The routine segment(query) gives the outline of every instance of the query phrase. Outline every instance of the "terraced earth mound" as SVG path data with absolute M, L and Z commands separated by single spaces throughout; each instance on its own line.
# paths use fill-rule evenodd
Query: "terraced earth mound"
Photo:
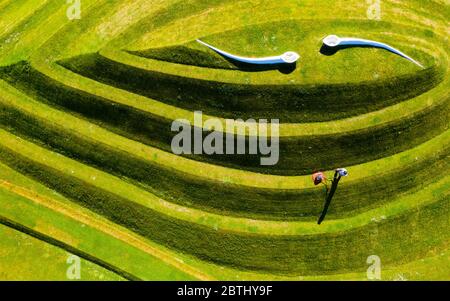
M 66 279 L 66 254 L 81 257 L 82 280 L 366 280 L 369 256 L 378 255 L 382 264 L 382 279 L 447 280 L 450 273 L 450 162 L 449 37 L 450 4 L 446 0 L 418 1 L 383 0 L 379 18 L 372 19 L 367 1 L 209 0 L 81 0 L 81 18 L 71 19 L 74 7 L 61 0 L 0 0 L 0 255 L 0 279 Z M 279 119 L 280 152 L 278 165 L 263 166 L 258 155 L 176 155 L 171 151 L 172 123 L 179 119 L 194 122 L 194 111 L 203 111 L 203 119 Z M 263 57 L 294 51 L 302 56 L 293 68 L 238 66 L 195 41 L 199 39 L 242 56 Z M 331 34 L 382 41 L 400 49 L 424 65 L 424 69 L 390 52 L 372 48 L 350 48 L 331 53 L 323 50 L 322 39 Z M 310 174 L 320 169 L 330 175 L 337 167 L 347 167 L 350 176 L 342 180 L 323 225 L 316 225 L 324 204 L 324 189 L 313 185 Z M 256 136 L 246 133 L 247 142 Z

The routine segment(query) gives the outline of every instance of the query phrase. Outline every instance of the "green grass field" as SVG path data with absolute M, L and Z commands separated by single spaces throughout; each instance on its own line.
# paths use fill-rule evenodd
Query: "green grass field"
M 367 1 L 207 0 L 81 0 L 81 19 L 68 20 L 65 0 L 0 0 L 0 280 L 66 280 L 67 258 L 72 254 L 81 257 L 81 280 L 367 280 L 367 257 L 377 254 L 382 262 L 382 280 L 450 280 L 450 172 L 449 26 L 450 4 L 447 0 L 419 1 L 382 0 L 380 21 L 369 18 Z M 215 116 L 224 125 L 227 118 L 280 119 L 280 160 L 276 166 L 261 166 L 258 155 L 176 155 L 171 152 L 172 122 L 177 119 L 194 120 L 194 111 L 202 111 L 204 120 Z M 242 56 L 271 56 L 294 50 L 302 56 L 294 69 L 289 71 L 242 69 L 196 42 L 196 38 Z M 387 42 L 424 64 L 423 69 L 392 53 L 373 48 L 348 48 L 329 56 L 321 53 L 322 39 L 332 33 Z M 312 185 L 311 172 L 324 169 L 330 176 L 337 167 L 347 167 L 351 176 L 342 180 L 323 225 L 316 224 L 323 207 L 323 188 Z

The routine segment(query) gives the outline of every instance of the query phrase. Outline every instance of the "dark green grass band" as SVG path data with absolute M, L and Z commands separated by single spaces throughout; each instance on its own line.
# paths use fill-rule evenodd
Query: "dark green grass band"
M 174 63 L 196 66 L 212 68 L 238 70 L 237 66 L 222 57 L 218 55 L 213 55 L 205 51 L 198 50 L 183 46 L 173 46 L 169 47 L 165 47 L 140 51 L 126 51 L 129 53 L 138 56 L 151 59 Z

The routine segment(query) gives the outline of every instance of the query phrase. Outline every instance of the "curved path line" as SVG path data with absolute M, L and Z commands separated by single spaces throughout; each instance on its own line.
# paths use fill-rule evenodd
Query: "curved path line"
M 109 222 L 98 220 L 79 210 L 75 212 L 73 209 L 66 205 L 39 194 L 26 188 L 19 186 L 4 180 L 0 180 L 0 186 L 16 194 L 26 198 L 35 203 L 71 218 L 107 234 L 147 253 L 195 277 L 200 280 L 208 281 L 215 280 L 211 277 L 191 266 L 176 260 L 170 255 L 147 244 L 144 239 L 132 234 L 120 230 L 113 226 Z

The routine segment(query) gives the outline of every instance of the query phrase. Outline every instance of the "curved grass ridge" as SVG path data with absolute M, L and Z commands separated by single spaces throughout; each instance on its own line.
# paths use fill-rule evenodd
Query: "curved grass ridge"
M 259 280 L 264 279 L 276 279 L 283 280 L 281 279 L 299 280 L 314 279 L 315 276 L 306 277 L 302 276 L 297 276 L 293 278 L 286 278 L 286 276 L 282 277 L 278 277 L 274 275 L 249 273 L 237 270 L 230 270 L 230 269 L 217 266 L 203 265 L 202 267 L 207 270 L 210 274 L 214 275 L 219 279 L 234 279 L 238 280 L 249 279 Z M 321 278 L 323 279 L 353 279 L 356 277 L 355 274 L 350 274 L 348 275 L 332 275 Z M 411 269 L 402 268 L 401 266 L 392 270 L 392 268 L 386 265 L 384 270 L 388 269 L 391 271 L 411 271 Z M 40 218 L 44 217 L 48 220 L 51 220 L 49 215 L 44 212 L 39 213 Z M 436 253 L 439 254 L 439 251 L 430 252 L 426 255 L 427 257 L 436 256 Z M 20 220 L 24 220 L 24 215 L 19 213 L 15 218 Z M 42 193 L 44 193 L 41 189 L 34 185 L 33 184 L 33 189 Z M 22 206 L 19 210 L 19 212 L 23 212 L 25 210 L 30 210 L 30 208 L 26 208 Z M 85 214 L 80 214 L 78 209 L 76 210 L 77 214 L 73 216 L 80 217 Z M 415 266 L 417 263 L 412 263 L 407 265 L 411 268 Z M 185 262 L 192 262 L 188 258 L 182 257 Z M 20 203 L 18 198 L 14 203 L 16 207 Z M 51 198 L 55 198 L 55 195 L 50 192 L 48 193 Z M 74 227 L 70 228 L 70 226 L 67 228 L 72 230 L 68 231 L 73 234 Z M 123 257 L 119 264 L 123 266 L 124 262 Z M 147 265 L 148 260 L 142 263 L 143 266 Z M 26 180 L 27 184 L 25 185 L 30 185 L 30 180 Z M 18 181 L 18 178 L 14 176 L 14 181 Z M 64 225 L 69 225 L 70 223 L 65 222 Z M 58 236 L 62 232 L 58 232 L 57 231 L 58 235 L 52 234 Z M 153 274 L 151 278 L 154 279 L 155 275 Z M 43 207 L 40 207 L 39 210 L 42 211 Z M 60 227 L 62 225 L 55 225 L 56 227 Z M 179 258 L 182 255 L 175 255 Z M 427 262 L 430 263 L 431 257 L 429 261 L 427 258 Z M 430 277 L 437 277 L 431 274 Z M 83 222 L 88 224 L 85 220 L 82 220 Z M 148 279 L 148 275 L 143 278 Z M 67 219 L 67 215 L 63 217 Z M 2 170 L 2 175 L 5 175 Z M 97 254 L 98 252 L 98 246 L 97 248 Z M 446 253 L 440 253 L 441 255 Z M 427 275 L 421 275 L 424 277 Z M 19 176 L 22 178 L 24 176 Z M 425 195 L 421 197 L 426 197 Z M 144 270 L 148 272 L 145 268 Z M 421 270 L 421 274 L 423 273 Z M 422 262 L 423 260 L 419 261 Z M 142 273 L 139 274 L 143 275 Z M 73 207 L 73 205 L 70 206 Z M 194 264 L 197 265 L 197 263 Z M 136 265 L 133 266 L 136 267 Z
M 154 2 L 146 10 L 133 10 L 147 1 L 104 1 L 88 0 L 83 20 L 69 24 L 64 19 L 64 5 L 44 4 L 37 13 L 16 21 L 0 41 L 24 31 L 24 35 L 2 49 L 13 50 L 0 56 L 2 64 L 11 65 L 2 68 L 0 105 L 1 125 L 0 160 L 21 173 L 66 196 L 65 202 L 85 207 L 85 212 L 108 220 L 112 227 L 126 228 L 171 252 L 172 256 L 221 279 L 312 279 L 353 278 L 366 270 L 365 261 L 368 254 L 382 255 L 383 265 L 394 271 L 408 265 L 418 268 L 418 259 L 427 257 L 434 258 L 448 249 L 449 183 L 448 178 L 449 146 L 448 55 L 446 42 L 445 7 L 432 0 L 424 4 L 414 0 L 406 5 L 387 0 L 384 22 L 361 21 L 365 16 L 365 7 L 334 2 L 331 9 L 320 2 L 307 0 L 302 2 L 256 0 L 257 4 L 268 9 L 240 19 L 250 9 L 245 1 L 207 3 L 196 0 Z M 320 61 L 312 58 L 321 42 L 307 31 L 319 36 L 331 28 L 339 30 L 338 34 L 355 33 L 346 17 L 357 22 L 359 35 L 391 41 L 430 67 L 420 72 L 400 61 L 385 65 L 368 62 L 354 78 L 356 82 L 373 85 L 387 80 L 391 74 L 418 84 L 413 94 L 404 95 L 399 88 L 379 98 L 377 87 L 363 97 L 360 90 L 348 100 L 350 105 L 359 96 L 363 102 L 373 96 L 374 106 L 339 108 L 335 116 L 330 101 L 324 114 L 302 116 L 287 112 L 280 129 L 284 158 L 277 169 L 265 170 L 257 167 L 254 158 L 226 158 L 178 157 L 170 154 L 168 124 L 177 118 L 192 120 L 192 109 L 161 94 L 146 95 L 145 79 L 137 89 L 116 76 L 117 66 L 128 75 L 158 74 L 157 83 L 173 81 L 167 88 L 171 94 L 186 82 L 197 85 L 206 81 L 221 83 L 238 101 L 241 96 L 233 85 L 242 84 L 258 97 L 260 85 L 272 84 L 276 87 L 293 87 L 298 84 L 325 85 L 333 92 L 347 76 L 346 72 L 320 79 Z M 188 52 L 200 49 L 189 42 L 199 37 L 218 45 L 229 39 L 229 50 L 240 49 L 245 53 L 268 52 L 291 41 L 284 39 L 288 31 L 279 24 L 300 24 L 306 28 L 294 39 L 304 45 L 306 59 L 295 74 L 285 75 L 272 71 L 253 73 L 215 69 L 214 62 L 191 61 L 195 65 L 205 65 L 213 68 L 182 65 L 184 57 L 174 63 L 134 56 L 133 51 L 178 45 Z M 347 164 L 352 177 L 344 180 L 325 224 L 319 228 L 315 224 L 315 216 L 321 209 L 321 191 L 313 187 L 307 174 L 314 168 L 331 169 Z M 324 58 L 323 62 L 359 62 L 362 51 L 354 50 Z M 219 104 L 220 96 L 196 100 L 195 92 L 184 90 L 180 99 L 195 99 L 202 109 Z M 99 73 L 85 74 L 100 62 L 111 69 L 106 72 L 115 80 L 100 82 Z M 252 17 L 268 14 L 275 23 L 261 23 Z M 39 34 L 48 24 L 45 15 L 55 24 L 47 34 Z M 366 50 L 384 62 L 390 55 Z M 204 116 L 216 115 L 222 120 L 228 116 L 220 109 Z M 28 223 L 26 217 L 12 216 L 20 226 Z M 114 262 L 102 249 L 98 257 Z M 380 72 L 376 81 L 372 79 L 371 68 Z M 47 223 L 61 226 L 58 219 L 47 219 Z M 342 19 L 337 21 L 330 11 L 338 11 Z M 89 54 L 93 59 L 89 62 L 77 59 Z M 30 213 L 35 214 L 41 209 L 28 207 Z M 82 76 L 60 66 L 56 62 L 65 65 Z M 261 116 L 273 114 L 267 107 Z M 0 216 L 11 208 L 3 206 Z M 320 149 L 320 156 L 308 148 Z M 247 36 L 247 40 L 229 38 Z M 125 265 L 125 271 L 137 270 Z M 275 41 L 268 32 L 275 32 Z M 269 39 L 260 43 L 258 37 Z
M 365 129 L 376 126 L 380 126 L 396 120 L 400 117 L 409 116 L 419 112 L 433 103 L 447 98 L 446 89 L 446 85 L 448 85 L 448 78 L 434 90 L 400 104 L 389 107 L 385 109 L 356 117 L 330 122 L 295 124 L 288 124 L 282 123 L 280 126 L 280 137 L 287 137 L 324 136 Z M 77 75 L 62 68 L 56 65 L 48 65 L 40 60 L 33 60 L 33 68 L 55 80 L 69 87 L 88 92 L 94 95 L 100 96 L 111 101 L 138 109 L 160 117 L 160 118 L 173 120 L 178 119 L 185 119 L 193 123 L 193 116 L 192 112 L 163 104 L 154 100 L 108 86 Z M 203 114 L 204 119 L 214 118 L 207 114 Z M 108 57 L 110 57 L 112 52 L 108 50 Z M 222 124 L 225 124 L 222 118 Z
M 396 77 L 373 83 L 364 82 L 359 84 L 313 85 L 261 85 L 227 84 L 220 82 L 192 79 L 155 71 L 144 70 L 114 62 L 104 57 L 95 54 L 60 62 L 66 68 L 96 81 L 160 101 L 169 105 L 183 108 L 187 110 L 199 110 L 211 115 L 235 119 L 268 119 L 277 118 L 283 123 L 318 122 L 346 118 L 375 111 L 422 94 L 436 86 L 443 77 L 436 67 L 419 71 L 415 74 Z
M 14 136 L 2 130 L 4 160 L 19 168 L 29 165 L 31 169 L 44 169 L 57 170 L 79 181 L 88 183 L 99 189 L 109 191 L 120 195 L 124 192 L 128 192 L 126 197 L 134 202 L 175 218 L 184 220 L 190 222 L 195 222 L 207 226 L 215 227 L 219 226 L 227 228 L 232 227 L 233 231 L 238 231 L 239 228 L 233 228 L 240 223 L 220 223 L 226 220 L 232 221 L 234 220 L 225 216 L 219 216 L 192 209 L 171 204 L 161 199 L 155 198 L 155 196 L 106 173 L 105 173 L 64 157 L 59 154 L 51 152 Z M 31 158 L 26 160 L 22 166 L 21 160 L 16 158 L 23 155 Z M 39 158 L 34 158 L 30 155 L 34 153 L 40 153 Z M 257 220 L 249 220 L 250 224 L 256 225 Z M 246 219 L 234 219 L 242 223 Z M 83 171 L 75 174 L 75 170 Z M 11 151 L 17 154 L 12 156 Z M 173 209 L 167 212 L 166 208 Z M 276 231 L 271 234 L 276 236 Z M 110 190 L 114 186 L 114 192 Z M 418 155 L 419 151 L 414 153 Z M 300 226 L 305 224 L 299 223 Z
M 31 138 L 46 147 L 121 177 L 126 177 L 159 196 L 176 203 L 215 212 L 227 212 L 232 215 L 254 216 L 259 218 L 300 219 L 316 216 L 321 209 L 322 204 L 316 201 L 321 199 L 322 191 L 310 188 L 287 191 L 282 189 L 251 189 L 227 183 L 215 183 L 165 169 L 150 161 L 138 158 L 129 153 L 119 152 L 113 148 L 93 141 L 86 137 L 74 135 L 69 132 L 62 133 L 60 127 L 52 125 L 46 125 L 38 119 L 26 115 L 7 106 L 0 105 L 2 121 L 2 127 L 11 128 L 13 132 L 21 136 Z M 342 187 L 342 192 L 337 196 L 330 216 L 340 216 L 363 210 L 369 206 L 374 206 L 386 201 L 385 192 L 389 190 L 391 197 L 398 193 L 400 186 L 403 193 L 434 180 L 433 175 L 440 171 L 445 171 L 448 166 L 445 162 L 448 155 L 448 149 L 434 149 L 430 154 L 412 161 L 410 165 L 402 168 L 385 169 L 384 173 L 378 176 L 372 176 L 370 183 L 362 181 Z M 393 180 L 386 181 L 387 176 Z M 228 195 L 224 200 L 223 195 Z M 404 154 L 400 155 L 405 158 Z
M 312 187 L 309 176 L 299 176 L 291 177 L 257 174 L 251 174 L 251 177 L 247 177 L 248 173 L 240 170 L 226 168 L 185 159 L 177 156 L 172 155 L 154 148 L 148 147 L 121 137 L 80 119 L 63 113 L 41 104 L 31 99 L 14 89 L 8 86 L 4 86 L 5 92 L 2 98 L 8 103 L 12 103 L 28 114 L 36 114 L 42 118 L 59 125 L 62 129 L 66 129 L 74 133 L 84 134 L 114 148 L 127 152 L 131 152 L 135 155 L 145 160 L 151 159 L 166 168 L 210 180 L 220 181 L 252 187 L 283 189 L 298 189 Z M 349 181 L 357 180 L 368 176 L 377 174 L 381 170 L 387 168 L 393 168 L 404 163 L 394 159 L 395 166 L 391 160 L 380 160 L 376 162 L 370 162 L 355 170 L 354 175 Z M 400 158 L 400 156 L 393 156 L 393 158 Z M 406 153 L 413 153 L 411 150 Z
M 294 175 L 299 174 L 311 174 L 313 165 L 316 169 L 330 169 L 350 164 L 357 164 L 373 160 L 399 152 L 408 148 L 415 144 L 419 144 L 440 133 L 447 125 L 448 104 L 444 103 L 424 110 L 406 119 L 401 119 L 384 127 L 354 133 L 322 137 L 282 138 L 280 142 L 280 160 L 275 167 L 260 167 L 259 156 L 246 155 L 230 156 L 187 156 L 191 158 L 231 167 L 275 174 Z M 110 101 L 60 84 L 38 72 L 26 63 L 20 63 L 11 67 L 3 68 L 2 72 L 4 79 L 12 85 L 28 94 L 32 94 L 45 103 L 58 106 L 65 110 L 83 115 L 87 119 L 128 138 L 171 152 L 170 146 L 173 133 L 170 128 L 172 123 L 168 120 L 164 120 L 126 106 L 114 105 Z M 327 151 L 330 149 L 336 150 L 331 157 Z M 358 148 L 359 144 L 366 146 Z
M 47 185 L 90 209 L 107 217 L 115 222 L 130 228 L 140 234 L 165 245 L 196 256 L 202 259 L 226 265 L 245 267 L 256 270 L 266 270 L 276 273 L 323 273 L 323 261 L 309 262 L 306 258 L 311 258 L 311 254 L 318 251 L 310 248 L 316 239 L 319 247 L 321 239 L 328 242 L 334 236 L 336 250 L 328 250 L 334 254 L 341 250 L 343 245 L 351 244 L 354 236 L 358 237 L 370 235 L 370 231 L 363 226 L 356 236 L 354 230 L 339 232 L 331 236 L 327 234 L 312 236 L 288 236 L 284 237 L 270 236 L 244 235 L 223 230 L 219 231 L 188 223 L 161 215 L 145 207 L 87 183 L 69 175 L 71 171 L 66 175 L 42 164 L 30 164 L 29 159 L 18 154 L 8 155 L 9 151 L 2 146 L 2 159 L 21 171 L 43 182 Z M 405 257 L 404 253 L 393 261 L 389 258 L 388 263 L 411 259 L 423 250 L 423 245 L 419 243 L 418 237 L 436 237 L 424 229 L 428 226 L 433 229 L 441 227 L 441 217 L 443 222 L 442 227 L 447 227 L 448 196 L 440 194 L 444 199 L 432 205 L 425 205 L 417 218 L 409 212 L 408 216 L 392 218 L 396 220 L 400 218 L 399 224 L 407 228 L 403 231 L 392 233 L 386 229 L 382 229 L 380 225 L 390 223 L 382 222 L 376 226 L 377 237 L 381 240 L 389 237 L 402 245 L 396 248 L 418 251 Z M 365 261 L 355 261 L 355 257 L 348 258 L 340 253 L 345 259 L 333 267 L 333 271 L 348 271 L 363 265 Z M 387 257 L 391 253 L 377 244 L 372 241 L 362 252 L 369 252 L 377 245 L 377 250 Z M 423 226 L 419 227 L 421 232 L 411 234 L 408 220 L 420 223 L 425 218 Z M 431 206 L 433 212 L 445 213 L 437 217 L 433 214 L 427 217 L 426 211 Z M 328 255 L 322 252 L 326 264 L 332 264 Z M 274 264 L 267 259 L 275 256 L 280 259 Z M 438 236 L 433 240 L 437 247 L 442 239 Z M 401 234 L 404 239 L 395 239 L 395 233 Z M 286 254 L 285 249 L 298 250 L 293 253 Z M 240 251 L 243 250 L 248 254 L 252 254 L 250 258 Z M 205 243 L 203 238 L 205 235 L 210 239 Z M 267 246 L 279 245 L 274 249 Z M 387 231 L 380 237 L 380 231 Z M 176 234 L 181 230 L 185 235 Z M 405 240 L 405 230 L 409 238 Z M 96 177 L 96 183 L 102 179 Z M 229 250 L 222 254 L 222 249 Z M 369 224 L 369 229 L 374 226 Z M 197 249 L 199 243 L 201 248 Z

